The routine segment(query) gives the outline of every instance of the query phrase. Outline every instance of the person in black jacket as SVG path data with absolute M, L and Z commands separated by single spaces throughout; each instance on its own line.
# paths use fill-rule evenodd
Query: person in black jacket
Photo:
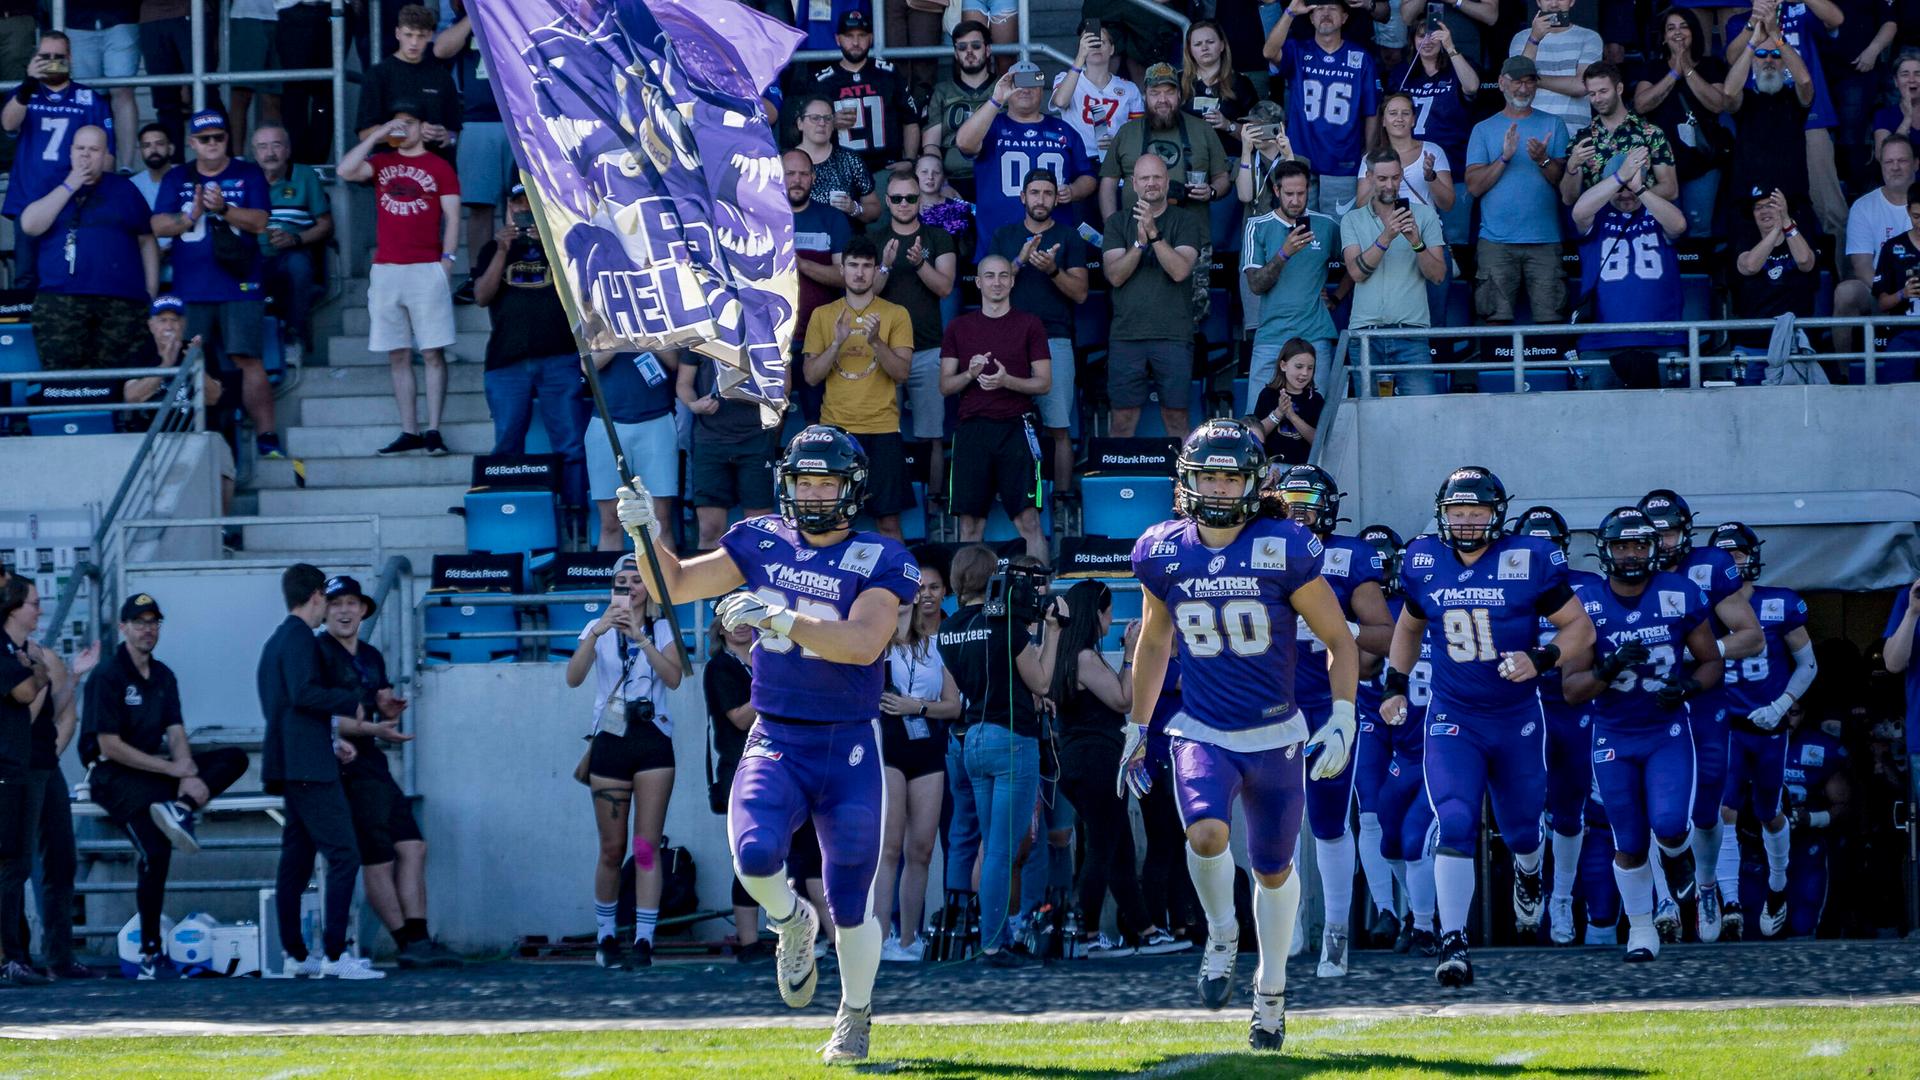
M 354 749 L 336 736 L 337 718 L 366 719 L 358 687 L 334 680 L 314 634 L 327 613 L 326 576 L 315 566 L 298 562 L 282 574 L 281 585 L 289 614 L 265 644 L 257 670 L 257 689 L 267 725 L 260 772 L 267 792 L 281 794 L 285 803 L 282 852 L 276 880 L 276 911 L 282 944 L 298 976 L 356 979 L 385 978 L 365 959 L 345 955 L 350 906 L 361 863 L 348 804 L 341 785 L 340 764 L 354 760 Z M 300 899 L 313 872 L 316 853 L 325 855 L 327 863 L 323 940 L 325 959 L 310 954 L 301 932 Z

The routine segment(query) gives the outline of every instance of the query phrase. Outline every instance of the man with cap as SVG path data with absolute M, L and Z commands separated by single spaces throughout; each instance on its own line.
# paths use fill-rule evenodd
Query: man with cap
M 74 133 L 69 145 L 70 171 L 57 185 L 19 212 L 20 232 L 46 241 L 38 245 L 38 289 L 33 316 L 42 366 L 52 370 L 120 366 L 142 338 L 141 320 L 150 297 L 158 291 L 160 253 L 152 235 L 150 206 L 130 179 L 111 170 L 112 158 L 105 130 L 89 125 Z
M 1276 67 L 1277 77 L 1287 80 L 1287 129 L 1294 151 L 1308 160 L 1319 178 L 1314 210 L 1331 215 L 1344 212 L 1355 199 L 1362 159 L 1378 131 L 1379 78 L 1375 58 L 1368 49 L 1343 37 L 1350 9 L 1344 5 L 1308 4 L 1303 0 L 1292 0 L 1269 34 L 1262 52 Z M 1305 14 L 1314 26 L 1311 40 L 1290 37 L 1294 19 Z
M 1181 109 L 1179 75 L 1165 62 L 1151 65 L 1144 75 L 1146 115 L 1125 122 L 1114 136 L 1100 170 L 1099 209 L 1110 228 L 1116 211 L 1131 218 L 1135 196 L 1130 186 L 1122 190 L 1123 179 L 1130 180 L 1140 157 L 1150 154 L 1162 159 L 1169 181 L 1165 201 L 1194 217 L 1204 238 L 1211 227 L 1206 204 L 1226 194 L 1231 180 L 1227 155 L 1216 131 L 1202 119 Z
M 401 968 L 459 966 L 459 957 L 430 939 L 428 930 L 425 873 L 426 846 L 405 794 L 392 776 L 383 744 L 401 744 L 415 737 L 399 730 L 399 719 L 409 703 L 395 694 L 382 653 L 359 637 L 362 625 L 377 609 L 355 578 L 343 575 L 326 579 L 326 620 L 316 637 L 339 682 L 359 688 L 365 719 L 338 717 L 338 735 L 356 749 L 353 759 L 342 766 L 341 776 L 363 865 L 363 878 L 368 902 L 394 939 Z
M 241 373 L 242 405 L 255 428 L 256 449 L 262 458 L 284 457 L 277 433 L 273 390 L 263 365 L 265 306 L 259 249 L 252 239 L 265 231 L 270 218 L 268 184 L 259 165 L 232 157 L 226 115 L 218 109 L 205 109 L 193 114 L 187 129 L 195 160 L 170 169 L 156 193 L 151 225 L 155 237 L 171 238 L 172 292 L 187 303 L 187 335 L 201 337 L 213 357 Z M 235 231 L 248 243 L 226 247 L 230 258 L 222 260 L 214 236 L 220 228 Z
M 264 645 L 256 671 L 256 686 L 266 725 L 261 761 L 263 788 L 284 798 L 284 821 L 275 901 L 281 944 L 292 972 L 302 977 L 385 978 L 366 959 L 345 954 L 352 898 L 361 863 L 351 815 L 342 786 L 340 765 L 354 761 L 357 750 L 338 734 L 342 719 L 368 720 L 360 684 L 340 679 L 324 654 L 315 634 L 328 615 L 327 576 L 311 564 L 297 563 L 283 572 L 280 583 L 288 614 Z M 311 952 L 301 930 L 300 899 L 314 873 L 316 855 L 326 856 L 322 955 Z
M 132 368 L 173 368 L 181 364 L 194 342 L 185 336 L 185 303 L 175 295 L 165 294 L 154 299 L 148 307 L 146 332 L 137 350 L 116 366 Z M 223 400 L 231 401 L 237 390 L 237 376 L 222 374 L 214 364 L 203 369 L 202 392 L 208 430 L 220 433 L 223 440 L 215 444 L 220 458 L 216 465 L 221 477 L 223 514 L 231 504 L 235 480 L 232 420 L 233 410 L 218 408 Z M 121 384 L 121 397 L 125 403 L 149 402 L 164 392 L 172 376 L 154 375 L 128 379 Z M 130 430 L 147 430 L 161 412 L 128 413 L 127 425 Z M 186 406 L 185 401 L 175 401 L 176 408 Z
M 248 754 L 239 747 L 208 748 L 196 753 L 189 746 L 177 680 L 171 670 L 153 656 L 161 634 L 163 613 L 153 596 L 141 592 L 126 599 L 119 612 L 120 647 L 93 672 L 85 687 L 84 717 L 79 749 L 82 761 L 91 765 L 91 797 L 128 835 L 136 852 L 136 902 L 140 923 L 139 979 L 154 979 L 166 969 L 160 925 L 173 850 L 192 854 L 200 849 L 195 833 L 195 814 L 247 772 Z
M 0 128 L 9 136 L 18 136 L 7 192 L 0 204 L 0 215 L 16 219 L 28 205 L 59 185 L 68 172 L 70 141 L 84 126 L 97 126 L 107 133 L 107 144 L 111 149 L 114 126 L 108 96 L 72 81 L 71 43 L 65 33 L 51 31 L 41 36 L 37 50 L 27 66 L 26 75 L 0 108 Z M 15 235 L 13 288 L 32 291 L 36 286 L 38 241 L 36 237 Z
M 413 114 L 421 121 L 423 144 L 452 164 L 462 124 L 462 100 L 449 65 L 429 55 L 438 25 L 437 9 L 410 3 L 399 9 L 394 30 L 395 50 L 371 68 L 364 81 L 354 127 L 360 139 L 384 130 L 401 103 L 414 103 Z
M 871 20 L 867 12 L 857 9 L 844 12 L 838 20 L 836 40 L 843 59 L 816 71 L 811 92 L 834 102 L 838 144 L 859 155 L 870 172 L 878 173 L 898 165 L 908 165 L 917 157 L 920 145 L 920 107 L 906 81 L 890 62 L 870 55 L 873 39 Z
M 1097 183 L 1092 162 L 1078 132 L 1066 120 L 1043 112 L 1043 76 L 1038 64 L 1024 60 L 1014 64 L 995 83 L 988 98 L 961 127 L 955 138 L 956 150 L 974 160 L 976 183 L 976 221 L 980 242 L 975 246 L 976 262 L 990 256 L 993 235 L 1004 225 L 1017 225 L 1027 217 L 1022 195 L 1028 177 L 1034 169 L 1053 173 L 1057 187 L 1056 218 L 1070 230 L 1077 222 L 1071 205 L 1094 195 Z
M 1561 213 L 1558 185 L 1567 165 L 1568 129 L 1560 119 L 1533 108 L 1539 85 L 1539 71 L 1529 56 L 1511 56 L 1503 64 L 1498 82 L 1506 103 L 1503 111 L 1475 125 L 1470 137 L 1465 176 L 1467 190 L 1479 203 L 1481 223 L 1478 245 L 1477 313 L 1486 323 L 1509 324 L 1515 321 L 1514 303 L 1524 281 L 1531 304 L 1531 322 L 1559 323 L 1565 306 L 1565 288 L 1560 265 Z
M 439 457 L 449 451 L 439 432 L 447 385 L 445 349 L 456 341 L 451 280 L 457 251 L 460 216 L 460 182 L 453 165 L 424 147 L 425 108 L 415 101 L 397 101 L 389 123 L 371 130 L 339 163 L 338 175 L 347 182 L 373 182 L 376 190 L 376 242 L 367 300 L 370 319 L 369 351 L 387 353 L 401 434 L 377 453 L 388 456 L 420 451 Z M 420 429 L 412 354 L 419 349 L 426 373 L 426 429 Z

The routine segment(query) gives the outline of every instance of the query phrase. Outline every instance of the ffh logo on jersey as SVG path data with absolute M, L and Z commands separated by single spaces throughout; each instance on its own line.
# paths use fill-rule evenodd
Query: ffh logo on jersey
M 1175 543 L 1167 541 L 1160 541 L 1154 543 L 1149 550 L 1147 558 L 1172 558 L 1178 556 L 1178 547 Z
M 1286 567 L 1286 555 L 1284 543 L 1267 536 L 1256 540 L 1249 567 L 1255 570 L 1271 570 L 1284 571 Z
M 1344 549 L 1328 549 L 1325 554 L 1322 570 L 1323 574 L 1346 577 L 1350 575 L 1351 551 Z
M 1225 564 L 1225 557 L 1221 555 L 1215 555 L 1209 562 L 1207 568 L 1207 574 L 1217 574 L 1222 570 Z
M 1760 611 L 1760 618 L 1764 621 L 1775 622 L 1784 620 L 1785 614 L 1784 598 L 1767 598 L 1762 600 Z
M 1659 592 L 1659 600 L 1661 617 L 1672 618 L 1684 616 L 1686 609 L 1685 596 L 1679 592 L 1663 590 Z
M 1530 552 L 1523 550 L 1508 551 L 1502 558 L 1496 576 L 1496 580 L 1527 580 L 1531 575 Z
M 1415 553 L 1411 559 L 1410 566 L 1413 569 L 1431 569 L 1434 565 L 1434 559 L 1432 555 L 1423 553 Z

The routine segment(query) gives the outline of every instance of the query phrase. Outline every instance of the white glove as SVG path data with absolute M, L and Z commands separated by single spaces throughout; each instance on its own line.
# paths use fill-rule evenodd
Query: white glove
M 1129 723 L 1126 728 L 1122 758 L 1116 781 L 1116 795 L 1124 800 L 1128 790 L 1132 790 L 1137 798 L 1145 798 L 1151 787 L 1151 775 L 1146 766 L 1147 726 Z
M 652 497 L 636 477 L 630 486 L 623 486 L 616 491 L 618 518 L 624 530 L 638 542 L 639 533 L 643 529 L 655 537 L 659 534 L 658 522 L 652 503 Z
M 1776 729 L 1794 704 L 1794 700 L 1790 694 L 1783 694 L 1773 702 L 1752 711 L 1747 718 L 1759 729 L 1770 732 Z
M 715 613 L 725 629 L 730 632 L 744 626 L 781 636 L 790 636 L 794 621 L 794 614 L 783 605 L 772 603 L 753 593 L 735 592 L 721 599 L 716 606 Z
M 1327 780 L 1339 775 L 1346 767 L 1354 742 L 1357 727 L 1353 702 L 1334 700 L 1329 720 L 1306 741 L 1306 752 L 1310 755 L 1319 754 L 1309 774 L 1313 780 Z

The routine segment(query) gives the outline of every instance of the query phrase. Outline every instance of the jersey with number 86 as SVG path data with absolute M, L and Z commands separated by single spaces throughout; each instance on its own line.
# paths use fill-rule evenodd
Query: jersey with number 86
M 1426 632 L 1431 642 L 1432 694 L 1462 715 L 1503 714 L 1538 697 L 1534 684 L 1509 682 L 1497 670 L 1503 655 L 1532 648 L 1538 642 L 1538 619 L 1558 612 L 1571 596 L 1564 554 L 1548 540 L 1507 534 L 1494 541 L 1470 568 L 1438 537 L 1423 536 L 1410 543 L 1403 558 L 1402 586 L 1409 613 L 1428 622 Z
M 1261 518 L 1246 524 L 1233 542 L 1217 551 L 1202 544 L 1194 522 L 1181 518 L 1152 527 L 1135 545 L 1131 564 L 1144 589 L 1165 605 L 1173 623 L 1176 653 L 1181 665 L 1183 712 L 1219 732 L 1248 732 L 1284 723 L 1296 713 L 1294 693 L 1296 615 L 1289 601 L 1294 591 L 1321 575 L 1322 544 L 1304 528 L 1292 522 Z

